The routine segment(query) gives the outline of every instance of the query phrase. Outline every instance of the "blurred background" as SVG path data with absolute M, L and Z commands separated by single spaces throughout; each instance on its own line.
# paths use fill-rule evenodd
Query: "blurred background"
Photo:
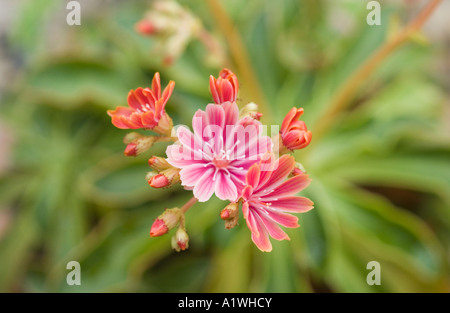
M 254 0 L 213 0 L 145 1 L 81 0 L 81 25 L 67 25 L 67 1 L 51 0 L 0 1 L 0 292 L 450 292 L 450 22 L 450 1 L 444 0 L 426 22 L 422 32 L 394 49 L 343 98 L 344 109 L 332 111 L 342 88 L 374 52 L 417 16 L 427 1 L 381 1 L 381 25 L 368 26 L 366 0 Z M 170 235 L 151 239 L 148 232 L 155 218 L 165 209 L 183 205 L 192 195 L 178 186 L 165 190 L 151 189 L 145 179 L 148 157 L 164 154 L 166 143 L 158 143 L 149 152 L 134 158 L 123 156 L 125 130 L 115 129 L 105 111 L 126 104 L 128 90 L 150 86 L 155 71 L 160 72 L 164 87 L 170 79 L 177 83 L 166 108 L 174 123 L 190 125 L 193 113 L 212 101 L 209 91 L 209 75 L 216 76 L 224 66 L 236 73 L 240 83 L 239 105 L 253 101 L 261 106 L 264 124 L 280 124 L 290 107 L 304 107 L 304 119 L 313 134 L 311 146 L 294 154 L 314 181 L 302 194 L 315 201 L 315 209 L 299 216 L 301 228 L 286 230 L 292 240 L 274 243 L 273 253 L 261 253 L 253 243 L 242 215 L 239 226 L 227 231 L 218 213 L 227 204 L 215 198 L 195 205 L 186 214 L 186 225 L 190 238 L 190 249 L 179 254 L 170 248 Z M 67 262 L 78 261 L 81 265 L 81 286 L 67 286 Z M 381 286 L 366 284 L 369 261 L 379 261 L 381 268 Z M 135 24 L 146 17 L 158 27 L 146 36 L 135 31 Z

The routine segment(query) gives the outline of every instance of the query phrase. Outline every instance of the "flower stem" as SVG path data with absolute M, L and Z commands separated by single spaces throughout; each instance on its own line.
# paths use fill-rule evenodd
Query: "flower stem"
M 183 213 L 186 213 L 198 200 L 197 198 L 193 197 L 180 208 Z
M 404 43 L 408 41 L 414 33 L 420 30 L 420 29 L 431 15 L 434 10 L 442 0 L 431 0 L 428 4 L 419 14 L 418 16 L 400 31 L 395 34 L 390 38 L 377 50 L 358 68 L 340 88 L 337 92 L 328 109 L 321 118 L 318 119 L 319 123 L 314 128 L 314 141 L 325 133 L 333 124 L 338 114 L 349 106 L 357 90 L 378 67 L 382 62 L 386 58 L 396 49 Z
M 221 31 L 224 35 L 229 47 L 231 55 L 238 68 L 247 89 L 259 107 L 259 111 L 265 115 L 270 116 L 270 110 L 266 103 L 262 90 L 258 82 L 258 80 L 251 65 L 251 62 L 246 50 L 245 46 L 239 33 L 227 13 L 218 0 L 208 0 L 208 4 L 213 17 Z

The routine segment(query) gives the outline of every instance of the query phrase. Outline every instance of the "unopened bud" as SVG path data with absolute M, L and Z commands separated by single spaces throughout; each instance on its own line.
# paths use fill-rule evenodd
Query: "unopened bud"
M 167 161 L 166 159 L 161 157 L 153 156 L 148 161 L 149 166 L 153 169 L 159 172 L 164 170 L 170 168 L 171 166 Z
M 258 111 L 258 106 L 256 103 L 252 102 L 251 102 L 247 104 L 240 110 L 239 118 L 241 119 L 245 117 L 251 117 L 251 118 L 259 121 L 263 114 L 259 112 Z
M 168 168 L 162 171 L 158 174 L 151 177 L 148 181 L 149 185 L 153 187 L 154 188 L 162 188 L 171 186 L 179 182 L 180 182 L 180 176 L 179 171 L 181 170 L 173 167 Z
M 129 144 L 136 140 L 137 139 L 142 137 L 145 136 L 141 134 L 136 132 L 130 132 L 124 136 L 123 141 L 125 144 Z
M 128 144 L 124 151 L 124 155 L 127 156 L 136 156 L 142 153 L 151 148 L 151 147 L 157 138 L 153 136 L 145 136 L 135 133 L 131 133 L 124 137 L 124 142 Z M 135 138 L 132 140 L 130 139 Z
M 167 209 L 156 219 L 151 228 L 150 233 L 150 237 L 155 237 L 163 235 L 173 228 L 179 223 L 180 219 L 183 215 L 182 211 L 178 208 L 171 209 Z
M 187 233 L 183 227 L 179 227 L 175 235 L 172 239 L 171 244 L 173 249 L 174 249 L 178 252 L 186 250 L 189 246 L 189 237 Z
M 140 34 L 149 36 L 154 34 L 156 30 L 155 27 L 150 21 L 146 20 L 142 20 L 135 24 L 135 30 Z
M 129 143 L 131 144 L 128 144 L 124 151 L 124 155 L 127 156 L 137 156 L 137 144 L 133 143 Z
M 154 188 L 161 188 L 168 187 L 170 183 L 170 182 L 167 177 L 162 174 L 158 174 L 153 176 L 148 180 L 149 185 Z
M 239 217 L 239 203 L 231 203 L 228 205 L 221 211 L 220 216 L 225 222 L 225 228 L 229 229 L 233 228 L 237 225 Z
M 302 164 L 298 162 L 296 162 L 295 168 L 292 170 L 291 175 L 294 176 L 302 175 L 302 174 L 306 173 L 306 171 Z

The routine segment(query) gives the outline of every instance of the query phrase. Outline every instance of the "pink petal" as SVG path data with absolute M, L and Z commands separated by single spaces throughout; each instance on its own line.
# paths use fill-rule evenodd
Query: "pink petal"
M 290 240 L 289 236 L 281 229 L 275 221 L 265 216 L 263 212 L 259 210 L 255 210 L 253 214 L 258 215 L 264 226 L 267 230 L 270 236 L 277 240 Z
M 190 155 L 194 159 L 192 160 L 200 161 L 207 157 L 211 158 L 210 151 L 204 149 L 203 143 L 198 137 L 194 136 L 190 130 L 183 126 L 179 126 L 177 130 L 177 134 L 178 140 L 183 146 L 186 153 L 191 152 Z
M 293 177 L 287 180 L 278 186 L 273 189 L 271 193 L 266 195 L 262 194 L 261 197 L 264 201 L 269 201 L 273 199 L 276 200 L 283 197 L 288 196 L 292 196 L 307 187 L 311 181 L 306 174 L 302 174 Z
M 283 156 L 279 158 L 275 164 L 275 169 L 271 173 L 270 177 L 264 185 L 260 184 L 258 190 L 261 190 L 262 194 L 269 192 L 274 188 L 283 182 L 283 181 L 289 174 L 295 166 L 295 159 L 291 156 L 287 155 L 283 155 Z
M 237 105 L 236 102 L 225 102 L 221 104 L 224 110 L 225 116 L 225 125 L 235 125 L 237 122 L 239 118 L 239 110 Z
M 204 129 L 208 124 L 207 117 L 205 112 L 199 109 L 194 115 L 192 122 L 194 133 L 199 139 L 204 140 Z
M 253 193 L 253 188 L 249 185 L 247 185 L 247 187 L 246 185 L 242 191 L 242 196 L 245 201 L 250 200 Z
M 198 202 L 204 202 L 208 201 L 214 192 L 215 183 L 213 180 L 214 169 L 212 168 L 208 168 L 200 178 L 197 182 L 197 183 L 194 187 L 193 192 L 194 196 L 200 201 Z
M 227 80 L 222 80 L 221 83 L 221 89 L 220 91 L 221 99 L 220 99 L 222 103 L 226 101 L 234 101 L 234 91 L 233 87 L 229 81 Z
M 299 227 L 298 222 L 298 217 L 295 216 L 287 213 L 282 212 L 280 209 L 275 208 L 272 206 L 268 207 L 264 207 L 267 214 L 267 217 L 271 219 L 272 221 L 277 223 L 285 227 L 292 228 L 294 228 Z
M 246 178 L 246 183 L 251 186 L 252 186 L 254 190 L 257 186 L 258 186 L 260 177 L 260 168 L 258 163 L 256 163 L 250 167 L 247 173 Z
M 257 215 L 256 217 L 250 209 L 246 221 L 248 226 L 252 233 L 252 240 L 259 249 L 264 252 L 269 252 L 273 249 L 269 239 L 268 232 L 265 227 L 263 223 Z
M 201 163 L 205 164 L 204 161 L 195 160 L 194 154 L 191 150 L 185 149 L 184 150 L 182 145 L 176 144 L 172 144 L 174 145 L 169 145 L 166 149 L 166 154 L 168 158 L 167 159 L 168 163 L 177 168 L 183 168 L 190 165 L 194 164 Z
M 291 196 L 293 197 L 286 197 L 276 200 L 272 200 L 271 203 L 271 209 L 278 209 L 287 212 L 292 212 L 301 213 L 306 212 L 312 209 L 313 207 L 313 203 L 310 199 L 303 197 L 295 196 Z
M 208 104 L 206 108 L 206 112 L 208 124 L 206 125 L 216 125 L 224 129 L 225 114 L 224 110 L 221 105 L 212 104 Z
M 207 165 L 203 163 L 195 163 L 197 164 L 192 164 L 185 167 L 181 169 L 180 174 L 181 184 L 184 186 L 195 186 L 198 181 L 203 175 L 208 168 L 204 165 Z
M 237 190 L 235 185 L 232 181 L 228 174 L 221 170 L 220 169 L 217 173 L 215 180 L 215 192 L 216 196 L 222 200 L 227 200 L 234 201 L 236 200 L 238 195 Z

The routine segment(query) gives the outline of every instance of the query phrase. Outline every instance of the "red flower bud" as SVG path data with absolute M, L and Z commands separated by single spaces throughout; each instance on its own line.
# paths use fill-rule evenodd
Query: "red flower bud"
M 311 132 L 307 130 L 306 124 L 302 121 L 298 120 L 304 112 L 303 108 L 298 109 L 294 107 L 288 113 L 284 119 L 281 126 L 280 133 L 280 137 L 281 137 L 279 142 L 280 146 L 280 152 L 283 152 L 287 149 L 291 151 L 304 148 L 309 145 L 312 136 Z
M 150 237 L 155 237 L 163 235 L 176 226 L 179 222 L 183 215 L 182 211 L 178 208 L 174 208 L 172 209 L 167 209 L 156 219 L 151 228 L 150 233 Z
M 232 102 L 236 101 L 239 85 L 236 75 L 228 69 L 224 69 L 219 73 L 219 77 L 217 79 L 211 75 L 210 78 L 210 88 L 213 98 L 214 102 L 218 104 L 223 103 L 228 101 Z

